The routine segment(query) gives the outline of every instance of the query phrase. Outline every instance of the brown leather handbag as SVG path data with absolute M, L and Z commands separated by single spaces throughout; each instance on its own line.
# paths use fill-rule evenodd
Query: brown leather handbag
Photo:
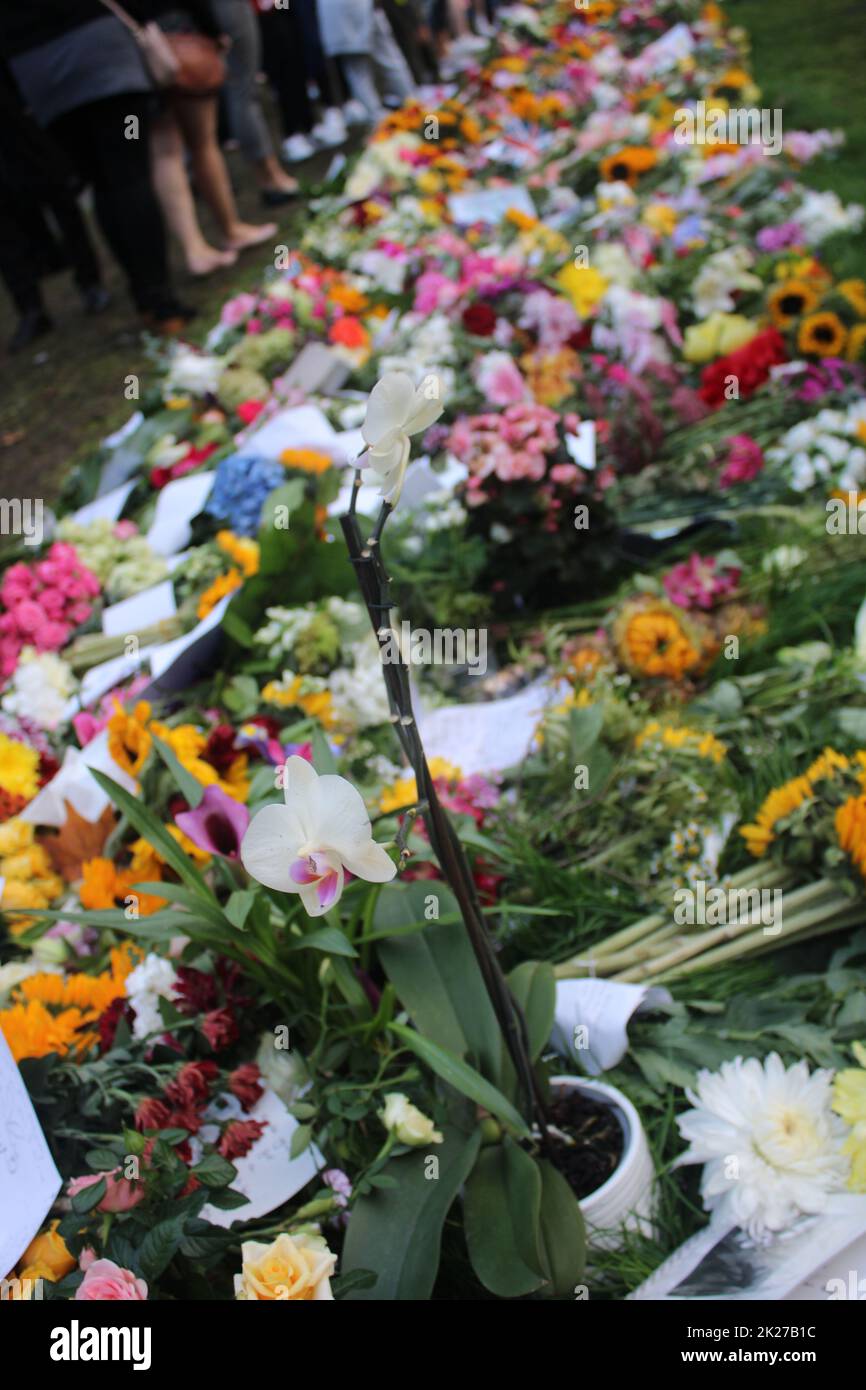
M 152 80 L 160 89 L 191 97 L 205 97 L 215 94 L 223 84 L 226 74 L 225 64 L 219 46 L 213 39 L 196 32 L 164 32 L 154 21 L 142 26 L 115 0 L 99 1 L 122 22 L 135 39 Z

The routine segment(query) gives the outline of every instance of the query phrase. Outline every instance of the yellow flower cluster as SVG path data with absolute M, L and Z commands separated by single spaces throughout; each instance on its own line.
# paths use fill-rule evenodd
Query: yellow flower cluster
M 775 831 L 778 823 L 806 802 L 815 799 L 815 784 L 824 779 L 833 777 L 837 771 L 846 771 L 852 766 L 849 759 L 828 746 L 810 766 L 804 775 L 791 779 L 769 793 L 762 804 L 753 822 L 740 828 L 740 833 L 746 841 L 749 852 L 756 857 L 762 857 L 776 837 Z M 858 753 L 855 760 L 862 767 L 866 767 L 866 755 Z
M 390 788 L 386 788 L 380 796 L 379 807 L 383 814 L 390 814 L 410 807 L 416 804 L 419 799 L 416 778 L 410 773 L 397 780 Z M 452 784 L 459 782 L 463 774 L 459 767 L 440 757 L 432 757 L 428 763 L 429 771 L 434 782 L 443 781 Z
M 38 773 L 40 758 L 38 752 L 26 744 L 10 738 L 5 733 L 0 733 L 0 789 L 12 796 L 21 797 L 28 801 L 34 797 L 38 788 Z
M 45 848 L 36 842 L 34 827 L 17 818 L 13 818 L 0 825 L 0 880 L 5 880 L 0 898 L 0 910 L 48 908 L 63 890 L 63 880 L 53 869 Z M 16 913 L 9 921 L 12 934 L 17 935 L 26 930 L 36 919 Z
M 290 672 L 284 672 L 283 679 L 269 681 L 262 690 L 262 699 L 281 708 L 299 708 L 310 717 L 317 719 L 324 729 L 329 730 L 335 728 L 338 722 L 333 712 L 331 692 L 326 689 L 316 687 L 316 682 Z
M 663 747 L 696 755 L 718 764 L 724 759 L 727 753 L 727 745 L 718 739 L 711 733 L 684 726 L 664 726 L 657 720 L 652 720 L 636 735 L 635 746 L 639 749 L 651 740 L 657 741 Z
M 247 776 L 248 759 L 246 754 L 238 754 L 233 760 L 224 777 L 220 776 L 216 769 L 201 757 L 207 746 L 207 736 L 193 724 L 185 724 L 172 728 L 158 721 L 152 721 L 149 726 L 150 731 L 169 747 L 175 754 L 182 766 L 204 786 L 216 785 L 239 802 L 245 801 L 249 790 L 249 780 Z
M 30 975 L 15 988 L 10 1006 L 0 1012 L 0 1027 L 16 1061 L 29 1057 L 42 1057 L 51 1053 L 79 1058 L 98 1040 L 92 1026 L 115 999 L 125 995 L 125 981 L 141 954 L 137 947 L 129 945 L 112 950 L 110 969 L 94 977 L 81 972 L 64 976 L 51 973 Z

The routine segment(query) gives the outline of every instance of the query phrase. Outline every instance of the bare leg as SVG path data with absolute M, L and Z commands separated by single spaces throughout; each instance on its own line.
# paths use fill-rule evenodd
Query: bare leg
M 274 236 L 277 230 L 276 223 L 256 225 L 243 222 L 239 216 L 226 165 L 217 141 L 217 111 L 215 98 L 181 98 L 174 103 L 185 144 L 189 151 L 197 187 L 210 207 L 219 225 L 228 249 L 236 251 L 260 244 Z
M 195 275 L 206 275 L 220 268 L 234 263 L 237 254 L 231 251 L 221 251 L 209 245 L 201 229 L 184 163 L 183 144 L 178 126 L 170 109 L 165 109 L 153 122 L 151 140 L 151 162 L 153 182 L 167 225 L 181 245 L 188 270 Z

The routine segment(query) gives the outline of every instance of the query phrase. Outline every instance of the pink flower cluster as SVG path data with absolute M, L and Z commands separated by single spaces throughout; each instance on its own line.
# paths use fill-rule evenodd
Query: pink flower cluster
M 749 434 L 738 434 L 727 437 L 726 441 L 729 451 L 719 479 L 720 488 L 726 488 L 738 483 L 751 481 L 762 471 L 764 464 L 763 452 L 760 445 Z
M 545 406 L 533 403 L 517 403 L 507 406 L 499 415 L 494 413 L 465 417 L 457 421 L 450 432 L 448 446 L 453 454 L 470 469 L 467 502 L 471 505 L 486 501 L 481 489 L 482 480 L 493 474 L 505 483 L 525 479 L 538 482 L 545 477 L 548 456 L 558 448 L 557 412 Z
M 92 602 L 100 593 L 100 584 L 95 575 L 82 564 L 74 547 L 67 543 L 55 542 L 44 558 L 31 566 L 21 562 L 12 565 L 6 572 L 0 585 L 0 601 L 4 610 L 0 616 L 0 677 L 7 678 L 13 674 L 23 646 L 32 646 L 39 652 L 55 651 L 65 645 L 75 627 L 90 617 Z
M 730 595 L 736 588 L 742 571 L 736 566 L 717 567 L 716 557 L 711 556 L 703 557 L 694 552 L 687 560 L 673 567 L 663 578 L 664 587 L 669 599 L 682 608 L 708 610 L 719 600 Z

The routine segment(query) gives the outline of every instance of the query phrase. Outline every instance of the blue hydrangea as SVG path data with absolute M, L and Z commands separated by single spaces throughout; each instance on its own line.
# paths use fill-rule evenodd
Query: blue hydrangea
M 279 463 L 262 457 L 235 454 L 224 458 L 218 463 L 215 483 L 205 509 L 208 514 L 226 523 L 237 535 L 255 536 L 258 532 L 262 508 L 268 495 L 286 480 L 285 468 Z

